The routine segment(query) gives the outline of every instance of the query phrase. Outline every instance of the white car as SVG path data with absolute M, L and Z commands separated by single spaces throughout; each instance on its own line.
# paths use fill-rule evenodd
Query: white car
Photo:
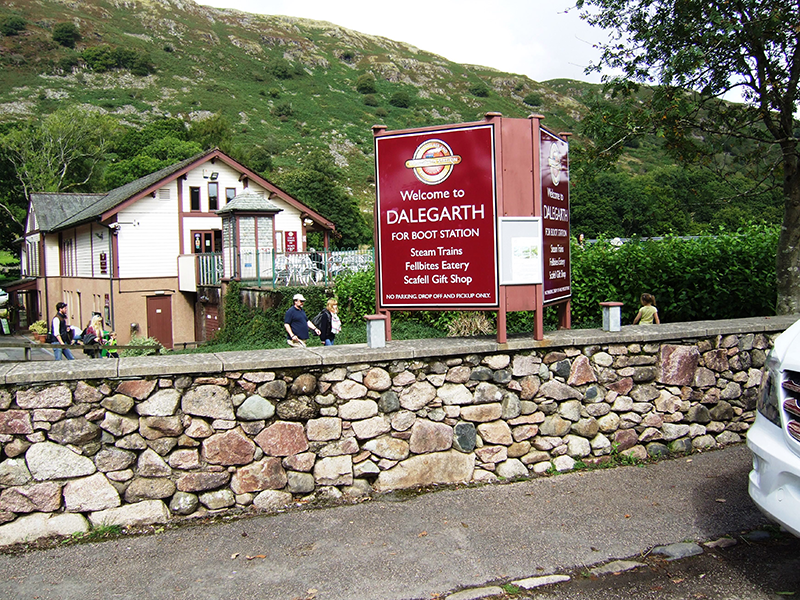
M 7 304 L 9 298 L 9 294 L 5 291 L 1 289 L 0 290 L 0 306 L 3 306 Z
M 764 368 L 761 387 L 758 398 L 756 420 L 747 435 L 747 444 L 753 455 L 753 468 L 749 475 L 749 494 L 760 510 L 769 518 L 800 538 L 800 320 L 777 338 Z

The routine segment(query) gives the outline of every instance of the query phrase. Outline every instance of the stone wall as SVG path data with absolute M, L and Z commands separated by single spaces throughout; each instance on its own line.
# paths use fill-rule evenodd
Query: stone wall
M 515 340 L 502 347 L 491 341 L 449 340 L 393 342 L 381 350 L 361 346 L 30 364 L 0 369 L 0 545 L 46 535 L 88 530 L 91 526 L 164 522 L 175 517 L 239 510 L 275 510 L 299 501 L 362 498 L 376 492 L 432 484 L 495 481 L 568 470 L 619 452 L 643 459 L 739 443 L 752 421 L 762 366 L 774 337 L 795 320 L 778 318 L 660 327 L 630 327 L 617 334 L 594 331 L 553 333 L 543 341 Z

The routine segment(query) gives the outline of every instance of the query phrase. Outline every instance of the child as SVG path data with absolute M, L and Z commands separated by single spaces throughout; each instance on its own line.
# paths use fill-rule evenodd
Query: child
M 103 356 L 113 358 L 119 358 L 118 352 L 116 352 L 115 348 L 117 344 L 117 335 L 115 331 L 111 331 L 108 335 L 108 340 L 106 346 L 109 350 L 103 350 Z
M 658 314 L 658 310 L 656 306 L 656 301 L 654 296 L 648 293 L 643 293 L 640 298 L 642 306 L 634 319 L 633 324 L 641 323 L 642 324 L 660 324 L 660 320 Z

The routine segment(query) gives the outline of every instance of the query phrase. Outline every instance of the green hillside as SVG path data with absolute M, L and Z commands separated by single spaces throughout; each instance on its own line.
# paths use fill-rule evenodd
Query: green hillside
M 90 105 L 133 124 L 142 124 L 167 114 L 193 121 L 220 112 L 236 127 L 236 144 L 265 146 L 275 154 L 274 163 L 278 169 L 294 168 L 313 147 L 328 150 L 347 177 L 347 184 L 362 205 L 372 203 L 372 124 L 381 123 L 392 129 L 477 120 L 490 110 L 512 117 L 525 117 L 535 109 L 522 102 L 527 95 L 535 92 L 543 103 L 535 110 L 547 115 L 546 124 L 559 131 L 573 129 L 582 109 L 579 103 L 523 76 L 459 64 L 405 44 L 348 30 L 329 23 L 285 17 L 255 15 L 200 6 L 188 1 L 140 1 L 120 3 L 101 0 L 69 2 L 46 0 L 13 0 L 0 7 L 0 19 L 15 15 L 25 19 L 26 30 L 0 40 L 0 120 L 9 121 L 50 112 L 66 103 Z M 104 45 L 135 50 L 147 54 L 156 72 L 139 77 L 124 69 L 98 73 L 86 67 L 79 55 L 84 49 Z M 53 27 L 63 22 L 75 23 L 81 36 L 73 50 L 53 42 Z M 373 74 L 375 93 L 363 94 L 355 89 L 360 75 Z M 391 105 L 390 100 L 399 92 L 408 94 L 409 108 Z
M 589 114 L 592 97 L 600 95 L 600 86 L 565 79 L 540 83 L 523 76 L 472 65 L 462 65 L 401 42 L 352 31 L 330 23 L 288 17 L 256 15 L 200 6 L 188 0 L 6 0 L 0 7 L 0 135 L 21 121 L 38 118 L 74 105 L 114 116 L 123 124 L 139 128 L 164 117 L 179 118 L 191 126 L 219 113 L 233 128 L 233 148 L 259 149 L 271 157 L 270 179 L 278 181 L 306 163 L 314 151 L 335 163 L 337 183 L 366 214 L 374 203 L 374 171 L 372 126 L 380 123 L 394 129 L 481 120 L 487 111 L 523 119 L 533 112 L 545 115 L 544 125 L 555 132 L 570 131 L 575 149 L 592 144 L 582 137 L 581 122 Z M 656 138 L 646 138 L 626 146 L 617 178 L 581 187 L 581 169 L 575 169 L 573 194 L 575 226 L 589 234 L 695 232 L 693 206 L 706 202 L 694 183 L 691 198 L 664 203 L 652 190 L 663 182 L 684 189 L 683 177 L 663 170 L 676 169 Z M 659 218 L 643 213 L 626 220 L 627 204 L 648 193 Z M 25 204 L 11 197 L 8 183 L 0 202 Z M 10 180 L 9 168 L 0 164 L 0 179 Z M 747 219 L 749 214 L 734 211 L 732 219 Z M 718 195 L 736 197 L 736 190 L 722 190 Z M 606 190 L 610 197 L 596 198 L 597 190 Z M 630 180 L 637 177 L 650 177 L 630 186 Z M 575 151 L 575 166 L 582 155 Z M 626 196 L 620 204 L 613 196 Z

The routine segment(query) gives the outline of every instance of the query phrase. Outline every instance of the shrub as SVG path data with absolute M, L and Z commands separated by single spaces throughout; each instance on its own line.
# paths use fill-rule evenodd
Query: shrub
M 372 94 L 377 93 L 377 90 L 375 78 L 370 74 L 362 74 L 358 79 L 356 83 L 356 89 L 359 93 L 364 94 Z
M 529 93 L 524 97 L 523 102 L 530 106 L 539 106 L 542 104 L 543 100 L 541 95 L 536 93 Z
M 24 19 L 18 16 L 12 15 L 4 18 L 0 24 L 0 33 L 7 36 L 13 36 L 26 29 L 26 23 Z
M 377 97 L 373 94 L 368 94 L 364 96 L 364 104 L 367 106 L 372 106 L 374 107 L 379 105 Z
M 73 53 L 71 53 L 66 56 L 62 57 L 58 62 L 58 69 L 63 72 L 67 74 L 71 73 L 73 68 L 78 66 L 80 63 L 78 57 Z
M 409 95 L 406 91 L 402 90 L 394 93 L 390 98 L 389 103 L 393 106 L 400 108 L 406 108 L 410 107 L 411 103 L 411 99 Z
M 133 74 L 139 76 L 147 76 L 155 69 L 147 54 L 139 51 L 120 47 L 113 48 L 107 45 L 102 45 L 85 49 L 81 55 L 88 67 L 97 72 L 104 72 L 115 69 L 128 69 Z
M 662 322 L 672 322 L 774 315 L 777 300 L 775 264 L 779 226 L 752 225 L 734 232 L 721 230 L 716 235 L 693 238 L 668 237 L 661 240 L 632 240 L 618 247 L 605 240 L 582 246 L 572 241 L 572 321 L 577 324 L 598 322 L 601 314 L 600 301 L 623 301 L 623 323 L 630 323 L 640 305 L 639 298 L 642 292 L 654 293 Z
M 47 322 L 43 320 L 39 320 L 30 324 L 29 328 L 29 332 L 42 335 L 47 333 L 49 327 Z
M 293 69 L 291 64 L 286 60 L 282 58 L 275 58 L 269 62 L 267 67 L 271 74 L 277 78 L 282 80 L 291 79 L 293 76 Z
M 375 273 L 374 266 L 367 271 L 347 273 L 336 279 L 334 286 L 335 292 L 339 300 L 339 316 L 343 323 L 351 324 L 362 323 L 365 314 L 374 314 L 376 305 L 375 290 Z
M 132 336 L 128 345 L 133 346 L 144 346 L 144 348 L 138 349 L 126 349 L 120 350 L 120 355 L 128 357 L 133 356 L 146 356 L 159 354 L 163 349 L 162 344 L 156 339 L 152 337 L 146 337 Z
M 74 48 L 76 43 L 81 37 L 77 26 L 72 23 L 67 22 L 63 22 L 55 25 L 53 29 L 52 37 L 55 42 L 63 46 L 70 48 Z
M 276 105 L 272 110 L 272 115 L 280 119 L 281 120 L 285 120 L 292 116 L 294 112 L 291 102 L 283 102 Z
M 478 97 L 488 97 L 490 92 L 489 87 L 483 82 L 480 82 L 469 85 L 469 91 L 471 95 Z
M 376 109 L 375 114 L 378 117 L 383 117 L 381 118 L 388 116 L 388 112 L 385 108 L 381 107 L 380 107 Z
M 459 312 L 455 318 L 453 318 L 447 326 L 447 335 L 451 337 L 459 337 L 481 335 L 486 335 L 494 332 L 494 326 L 488 317 L 486 312 L 480 311 L 472 312 Z
M 88 48 L 82 52 L 81 56 L 89 68 L 96 72 L 102 73 L 113 69 L 117 67 L 116 59 L 110 46 L 104 45 Z

